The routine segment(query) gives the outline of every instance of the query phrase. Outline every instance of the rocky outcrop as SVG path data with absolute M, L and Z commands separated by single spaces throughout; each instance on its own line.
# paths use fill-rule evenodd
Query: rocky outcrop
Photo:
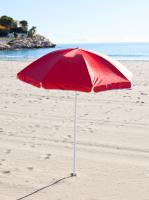
M 10 45 L 9 45 L 6 43 L 1 43 L 0 41 L 0 50 L 6 50 L 7 48 L 7 50 L 11 49 Z
M 6 43 L 0 43 L 0 50 L 11 49 L 17 49 L 34 48 L 44 48 L 55 47 L 56 45 L 54 44 L 48 39 L 40 35 L 35 35 L 34 37 L 30 38 L 17 38 Z

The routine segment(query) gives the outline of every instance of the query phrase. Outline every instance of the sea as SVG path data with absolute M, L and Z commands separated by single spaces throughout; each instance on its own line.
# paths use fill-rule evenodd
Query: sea
M 9 50 L 0 50 L 0 60 L 15 61 L 26 61 L 35 60 L 52 51 L 68 48 L 77 48 L 75 47 L 86 49 L 86 50 L 90 50 L 95 52 L 99 52 L 107 55 L 111 57 L 116 60 L 149 60 L 149 42 L 144 43 L 140 42 L 135 42 L 137 43 L 83 43 L 79 44 L 75 43 L 71 44 L 57 44 L 55 48 L 43 48 L 37 49 Z

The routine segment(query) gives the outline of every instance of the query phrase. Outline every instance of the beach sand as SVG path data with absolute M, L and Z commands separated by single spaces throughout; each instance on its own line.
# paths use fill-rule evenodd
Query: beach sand
M 27 195 L 26 200 L 127 200 L 149 200 L 149 61 L 121 61 L 127 68 L 133 72 L 134 85 L 132 90 L 119 90 L 96 93 L 78 93 L 77 116 L 77 177 L 68 177 L 72 170 L 72 160 L 73 150 L 72 146 L 73 136 L 74 96 L 74 92 L 68 91 L 54 91 L 35 88 L 16 79 L 16 73 L 29 64 L 29 62 L 0 61 L 0 200 L 16 200 Z M 62 178 L 66 178 L 57 183 L 56 182 Z

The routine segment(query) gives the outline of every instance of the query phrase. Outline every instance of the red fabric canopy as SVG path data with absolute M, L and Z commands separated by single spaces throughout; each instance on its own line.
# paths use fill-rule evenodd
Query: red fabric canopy
M 105 56 L 101 54 L 97 54 L 89 51 L 77 48 L 70 48 L 72 49 L 67 49 L 54 51 L 40 58 L 28 66 L 17 74 L 18 78 L 23 81 L 38 87 L 42 87 L 46 89 L 54 89 L 71 90 L 87 92 L 93 91 L 96 92 L 107 90 L 115 89 L 130 88 L 131 86 L 131 73 L 123 66 L 118 62 L 116 62 Z

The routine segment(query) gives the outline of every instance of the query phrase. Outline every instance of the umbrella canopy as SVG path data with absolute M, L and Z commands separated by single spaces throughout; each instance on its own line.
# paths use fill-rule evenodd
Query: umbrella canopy
M 40 58 L 18 73 L 18 78 L 23 81 L 38 87 L 42 87 L 46 89 L 53 89 L 72 90 L 86 92 L 94 91 L 95 92 L 114 89 L 131 88 L 131 73 L 123 66 L 119 62 L 113 61 L 109 58 L 101 54 L 96 54 L 92 52 L 78 48 L 72 49 L 67 49 L 55 51 L 48 54 Z
M 119 62 L 111 60 L 110 58 L 104 55 L 91 52 L 83 49 L 75 48 L 69 48 L 71 49 L 66 49 L 54 51 L 40 58 L 28 66 L 17 74 L 17 77 L 21 80 L 37 87 L 41 87 L 47 89 L 54 89 L 71 90 L 85 92 L 92 92 L 90 91 L 98 92 L 108 90 L 117 89 L 130 88 L 132 84 L 131 81 L 132 74 L 122 65 Z M 74 140 L 73 163 L 73 173 L 71 173 L 72 176 L 76 176 L 76 111 L 77 95 L 75 95 L 75 104 L 74 127 Z

